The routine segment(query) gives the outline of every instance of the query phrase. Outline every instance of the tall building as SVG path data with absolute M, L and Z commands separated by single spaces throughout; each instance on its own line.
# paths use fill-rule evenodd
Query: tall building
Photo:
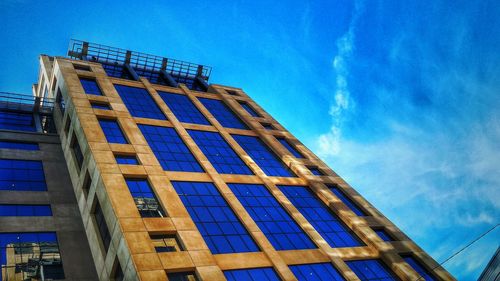
M 33 86 L 33 98 L 23 102 L 19 96 L 7 94 L 0 101 L 0 211 L 0 236 L 2 280 L 217 280 L 455 280 L 447 272 L 239 88 L 209 84 L 210 67 L 79 41 L 72 39 L 67 57 L 40 56 L 39 82 Z

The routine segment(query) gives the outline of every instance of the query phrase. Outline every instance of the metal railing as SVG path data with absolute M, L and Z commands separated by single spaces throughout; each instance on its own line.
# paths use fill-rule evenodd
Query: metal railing
M 71 39 L 68 51 L 68 56 L 73 59 L 93 61 L 109 64 L 128 64 L 135 68 L 139 68 L 157 72 L 164 70 L 174 76 L 190 78 L 200 77 L 208 82 L 211 72 L 211 67 L 173 59 L 127 50 L 79 40 Z
M 42 113 L 47 114 L 51 114 L 54 106 L 55 100 L 51 98 L 36 97 L 31 95 L 25 94 L 14 93 L 6 92 L 0 92 L 0 109 L 4 110 L 26 112 Z

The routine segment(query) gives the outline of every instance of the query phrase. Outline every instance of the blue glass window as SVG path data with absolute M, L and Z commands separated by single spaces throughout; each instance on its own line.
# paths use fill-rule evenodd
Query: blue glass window
M 39 145 L 36 143 L 29 143 L 13 141 L 0 141 L 0 148 L 3 149 L 10 149 L 29 150 L 39 150 Z
M 207 109 L 218 121 L 222 126 L 229 128 L 244 129 L 249 129 L 241 120 L 223 101 L 205 98 L 198 98 Z
M 311 172 L 314 175 L 319 176 L 323 176 L 325 175 L 319 168 L 315 167 L 308 167 L 308 168 Z
M 357 261 L 346 261 L 346 263 L 357 276 L 361 281 L 378 280 L 398 280 L 382 262 L 378 260 L 359 260 Z
M 0 110 L 0 129 L 8 130 L 25 131 L 32 131 L 30 132 L 36 131 L 36 127 L 34 121 L 32 113 L 23 113 L 15 112 Z
M 197 281 L 199 280 L 194 272 L 176 272 L 174 273 L 167 273 L 168 280 L 171 281 Z
M 116 89 L 123 101 L 132 116 L 137 117 L 157 119 L 162 120 L 166 120 L 165 116 L 160 109 L 146 89 L 126 86 L 122 85 L 115 85 Z
M 100 103 L 92 102 L 91 103 L 91 107 L 97 109 L 107 110 L 111 110 L 111 108 L 109 104 Z
M 161 165 L 164 170 L 174 171 L 197 172 L 203 172 L 203 170 L 193 155 L 177 133 L 173 128 L 144 125 L 139 125 L 140 129 Z
M 329 280 L 340 281 L 345 280 L 339 272 L 335 269 L 331 263 L 318 263 L 316 264 L 311 264 L 291 265 L 290 268 L 299 281 L 305 281 L 331 281 Z
M 438 280 L 435 278 L 434 278 L 430 272 L 415 259 L 411 256 L 406 256 L 402 258 L 405 260 L 406 264 L 407 263 L 417 272 L 424 278 L 419 279 L 421 280 L 430 281 Z
M 360 216 L 366 216 L 366 213 L 360 208 L 349 198 L 337 187 L 331 185 L 327 185 L 330 190 L 346 205 L 357 215 Z
M 254 252 L 259 251 L 258 247 L 240 221 L 216 188 L 212 183 L 194 182 L 171 182 L 204 239 L 213 254 L 233 253 L 242 252 Z
M 284 138 L 277 138 L 277 139 L 291 154 L 297 158 L 304 158 L 304 156 L 294 147 Z
M 4 204 L 0 204 L 0 216 L 52 216 L 52 212 L 50 206 L 51 205 L 16 205 Z
M 96 200 L 96 205 L 93 214 L 97 230 L 99 231 L 99 235 L 103 244 L 106 254 L 108 250 L 111 242 L 111 235 L 109 231 L 109 229 L 105 220 L 101 205 L 97 197 Z
M 273 268 L 269 267 L 262 268 L 244 269 L 228 270 L 224 271 L 223 272 L 225 276 L 228 281 L 279 281 L 281 280 Z
M 233 135 L 233 137 L 236 141 L 245 151 L 259 166 L 263 170 L 266 175 L 271 176 L 291 177 L 295 177 L 291 170 L 288 169 L 278 158 L 258 137 L 238 135 Z
M 117 121 L 116 120 L 104 119 L 99 119 L 99 123 L 104 133 L 106 138 L 109 143 L 114 143 L 127 144 L 128 142 L 123 133 Z
M 389 233 L 388 233 L 383 229 L 374 229 L 374 232 L 384 241 L 393 241 L 393 240 Z
M 131 80 L 133 79 L 129 72 L 124 66 L 125 65 L 113 64 L 103 64 L 105 63 L 101 64 L 108 76 L 125 79 Z
M 143 77 L 148 79 L 150 83 L 154 84 L 167 85 L 165 81 L 160 74 L 160 72 L 154 71 L 153 71 L 146 69 L 134 67 L 134 70 L 138 76 Z
M 228 184 L 228 185 L 259 227 L 269 240 L 275 249 L 280 250 L 309 249 L 317 248 L 306 234 L 285 210 L 268 190 L 264 185 L 244 184 Z
M 206 125 L 211 125 L 209 122 L 193 103 L 186 95 L 170 93 L 158 91 L 159 94 L 163 100 L 176 116 L 180 122 L 199 124 Z
M 260 117 L 260 116 L 248 103 L 244 102 L 240 102 L 241 106 L 253 117 Z
M 211 163 L 219 173 L 226 174 L 238 174 L 253 175 L 251 171 L 229 145 L 221 136 L 219 133 L 215 132 L 188 130 L 190 135 Z
M 76 164 L 77 164 L 78 168 L 81 168 L 83 164 L 84 158 L 82 151 L 76 136 L 77 135 L 73 134 L 71 147 L 72 149 Z
M 45 191 L 47 190 L 42 163 L 41 161 L 18 160 L 0 159 L 0 190 L 29 191 Z
M 139 165 L 139 163 L 136 157 L 137 156 L 127 155 L 115 155 L 116 162 L 119 164 L 130 165 Z
M 29 278 L 24 280 L 42 280 L 42 276 L 47 280 L 60 280 L 65 278 L 56 235 L 54 232 L 47 232 L 31 233 L 28 232 L 24 233 L 0 233 L 0 262 L 2 269 L 0 272 L 0 280 L 16 280 L 20 276 L 29 276 Z M 15 262 L 13 262 L 14 256 L 7 253 L 15 253 Z M 3 276 L 2 274 L 7 274 L 10 276 Z
M 343 224 L 337 216 L 325 205 L 319 200 L 307 186 L 278 186 L 281 190 L 293 204 L 312 225 L 321 236 L 328 242 L 331 247 L 351 247 L 360 246 L 361 244 L 349 228 Z
M 149 184 L 146 179 L 126 179 L 126 183 L 138 209 L 142 217 L 165 217 L 165 214 Z
M 98 95 L 102 95 L 102 93 L 96 81 L 97 80 L 82 78 L 80 78 L 80 81 L 85 93 L 87 94 Z
M 267 130 L 275 130 L 275 129 L 271 124 L 267 123 L 261 123 L 262 126 Z

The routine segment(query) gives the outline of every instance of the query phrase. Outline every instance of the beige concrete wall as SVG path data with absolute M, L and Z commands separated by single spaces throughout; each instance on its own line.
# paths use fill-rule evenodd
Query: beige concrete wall
M 417 280 L 420 276 L 402 260 L 401 254 L 412 253 L 429 268 L 437 268 L 433 272 L 443 280 L 454 280 L 450 275 L 370 204 L 240 89 L 213 84 L 207 93 L 191 91 L 183 85 L 177 88 L 150 84 L 146 79 L 132 81 L 108 77 L 99 64 L 80 61 L 76 63 L 91 65 L 92 72 L 75 70 L 70 59 L 56 58 L 54 65 L 54 80 L 62 90 L 67 107 L 65 114 L 59 116 L 59 127 L 62 132 L 65 124 L 71 119 L 69 134 L 61 133 L 62 143 L 100 280 L 107 280 L 112 273 L 116 259 L 121 264 L 127 280 L 167 280 L 166 272 L 194 271 L 201 280 L 224 280 L 222 270 L 242 268 L 273 267 L 283 280 L 296 280 L 288 265 L 322 262 L 330 262 L 349 280 L 359 280 L 346 264 L 346 260 L 377 258 L 383 260 L 402 280 Z M 199 181 L 212 181 L 241 221 L 262 251 L 257 253 L 245 253 L 212 255 L 170 182 L 176 180 Z M 312 250 L 276 251 L 226 184 L 235 182 L 264 184 L 319 248 Z M 351 248 L 331 248 L 321 236 L 276 186 L 281 185 L 307 185 L 367 246 Z M 137 124 L 150 124 L 174 128 L 207 173 L 195 173 L 164 171 L 139 130 Z M 255 175 L 222 175 L 218 173 L 188 134 L 186 129 L 217 131 L 242 158 Z M 298 177 L 294 178 L 268 177 L 233 139 L 230 134 L 242 134 L 260 137 Z M 112 84 L 128 85 L 147 89 L 169 121 L 164 121 L 132 117 Z M 124 176 L 142 177 L 148 180 L 167 216 L 163 218 L 141 218 L 125 183 Z M 158 95 L 158 90 L 187 95 L 213 125 L 209 126 L 181 123 Z M 204 97 L 223 100 L 252 130 L 231 129 L 222 127 L 196 97 Z M 96 196 L 101 202 L 108 226 L 113 236 L 111 246 L 106 256 L 103 251 L 91 215 Z M 130 144 L 108 144 L 97 120 L 98 117 L 117 119 Z M 156 253 L 149 234 L 177 234 L 186 251 L 169 253 Z M 358 217 L 328 189 L 325 184 L 335 184 L 368 213 L 365 217 Z M 78 77 L 96 78 L 104 96 L 85 95 Z M 77 137 L 86 158 L 80 170 L 74 163 L 69 145 L 73 134 Z M 136 154 L 142 165 L 117 165 L 113 153 Z M 306 158 L 296 159 L 276 140 L 277 136 L 287 138 Z M 374 227 L 382 227 L 400 241 L 384 242 L 372 231 Z M 249 115 L 237 101 L 246 101 L 264 117 L 255 118 Z M 87 170 L 92 179 L 91 189 L 87 197 L 82 193 L 82 187 Z M 90 100 L 110 103 L 112 111 L 91 108 Z M 306 166 L 318 166 L 327 175 L 314 177 Z M 271 123 L 277 130 L 265 130 L 260 123 Z M 237 96 L 228 94 L 225 88 L 238 92 Z

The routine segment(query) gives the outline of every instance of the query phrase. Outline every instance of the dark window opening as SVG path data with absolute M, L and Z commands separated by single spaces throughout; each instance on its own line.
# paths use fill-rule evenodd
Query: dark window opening
M 168 280 L 171 281 L 197 281 L 199 280 L 196 276 L 194 272 L 179 272 L 175 273 L 167 273 Z
M 104 252 L 107 253 L 108 250 L 111 242 L 111 235 L 109 231 L 109 229 L 106 223 L 102 209 L 99 201 L 96 196 L 96 199 L 95 208 L 93 214 L 97 230 L 104 248 Z
M 74 158 L 78 169 L 81 169 L 83 164 L 84 158 L 81 148 L 77 139 L 77 138 L 76 134 L 73 134 L 71 147 L 72 149 Z
M 178 239 L 176 235 L 150 235 L 150 237 L 152 241 L 155 248 L 156 252 L 175 252 L 184 251 L 184 249 Z
M 91 70 L 90 66 L 79 64 L 73 64 L 74 69 L 77 70 L 87 71 L 91 71 Z

